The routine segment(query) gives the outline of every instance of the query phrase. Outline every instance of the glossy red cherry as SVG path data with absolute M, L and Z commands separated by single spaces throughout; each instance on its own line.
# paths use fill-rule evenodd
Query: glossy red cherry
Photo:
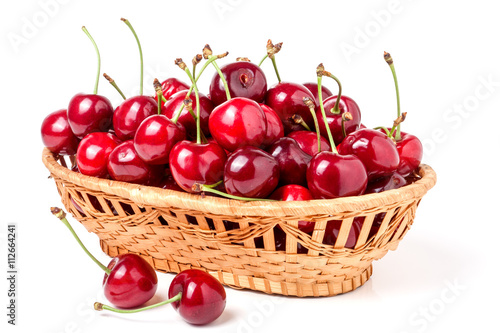
M 258 103 L 247 98 L 236 97 L 214 108 L 209 118 L 209 129 L 212 136 L 220 146 L 229 151 L 233 151 L 241 147 L 250 145 L 251 146 L 260 147 L 265 139 L 267 128 L 266 116 Z
M 54 154 L 65 155 L 74 155 L 76 152 L 80 141 L 73 133 L 69 125 L 67 117 L 67 110 L 63 109 L 50 113 L 43 121 L 41 127 L 41 135 L 43 144 Z
M 270 199 L 282 201 L 302 201 L 313 200 L 312 195 L 308 189 L 304 187 L 299 185 L 292 184 L 280 187 L 273 192 L 269 197 Z M 300 220 L 298 223 L 298 228 L 302 231 L 306 233 L 311 233 L 314 229 L 315 223 L 310 221 L 304 221 Z
M 73 132 L 80 139 L 92 132 L 104 132 L 108 131 L 112 124 L 113 114 L 113 108 L 109 99 L 103 96 L 92 94 L 77 94 L 70 100 L 67 111 L 68 115 L 68 121 Z
M 162 82 L 161 85 L 162 93 L 166 100 L 170 100 L 171 96 L 180 91 L 187 90 L 191 87 L 187 84 L 176 78 L 168 78 Z
M 312 156 L 316 155 L 318 152 L 318 143 L 317 134 L 311 131 L 307 131 L 295 131 L 288 134 L 287 136 L 294 139 L 302 150 L 309 155 Z M 329 151 L 331 148 L 328 141 L 325 137 L 321 136 L 320 139 L 320 145 L 321 151 Z
M 338 220 L 332 220 L 327 222 L 323 239 L 323 244 L 331 245 L 335 245 L 339 234 L 342 223 L 342 221 Z M 363 219 L 355 218 L 352 223 L 351 229 L 350 230 L 344 247 L 352 249 L 354 248 L 358 239 L 363 223 Z
M 200 270 L 190 269 L 179 273 L 172 281 L 169 288 L 168 296 L 171 298 L 181 293 L 180 300 L 172 303 L 172 305 L 182 317 L 186 321 L 191 324 L 198 325 L 202 325 L 210 323 L 217 319 L 223 313 L 226 303 L 226 296 L 225 289 L 218 280 L 208 273 Z
M 108 171 L 112 179 L 137 184 L 153 186 L 158 185 L 163 176 L 164 170 L 164 165 L 150 165 L 145 163 L 138 155 L 135 150 L 133 140 L 127 140 L 116 147 L 109 156 L 107 165 Z
M 351 113 L 352 120 L 344 122 L 344 128 L 347 135 L 353 132 L 359 128 L 361 120 L 361 115 L 359 107 L 355 101 L 349 97 L 342 95 L 339 102 L 339 113 L 334 114 L 331 111 L 334 107 L 337 100 L 337 96 L 332 96 L 324 100 L 324 107 L 327 117 L 327 121 L 331 131 L 333 139 L 336 143 L 340 143 L 344 138 L 342 127 L 342 115 L 347 112 Z M 325 126 L 325 121 L 321 115 L 321 111 L 318 107 L 316 113 L 318 119 L 318 123 L 321 135 L 327 138 L 327 134 Z
M 401 139 L 396 141 L 396 147 L 400 158 L 400 162 L 398 166 L 397 171 L 401 176 L 405 177 L 409 175 L 418 168 L 422 159 L 423 155 L 423 148 L 422 144 L 418 138 L 414 135 L 403 132 L 401 132 Z
M 399 188 L 404 186 L 408 183 L 406 179 L 398 173 L 396 172 L 391 175 L 392 176 L 377 179 L 368 183 L 365 193 L 378 193 L 389 190 Z
M 341 155 L 334 153 L 325 151 L 319 153 L 312 158 L 308 166 L 306 174 L 308 187 L 315 199 L 328 199 L 349 196 L 355 196 L 363 194 L 366 188 L 368 179 L 365 167 L 359 158 L 353 155 Z
M 231 97 L 245 97 L 260 103 L 263 101 L 267 90 L 267 82 L 266 77 L 262 69 L 257 65 L 247 61 L 238 61 L 222 66 L 220 69 L 227 83 L 229 92 Z M 212 78 L 209 89 L 210 98 L 216 106 L 221 104 L 227 100 L 226 91 L 223 83 L 218 72 L 216 72 Z
M 127 140 L 133 139 L 137 129 L 144 119 L 152 115 L 157 114 L 158 105 L 152 97 L 146 96 L 134 96 L 124 101 L 115 111 L 113 117 L 113 127 L 117 137 L 124 141 Z
M 121 141 L 114 135 L 110 133 L 95 132 L 89 134 L 80 142 L 76 156 L 77 165 L 80 172 L 85 175 L 103 178 L 108 178 L 108 172 L 107 165 L 109 156 L 114 149 Z
M 168 163 L 170 151 L 176 143 L 187 138 L 184 127 L 182 125 L 173 123 L 170 119 L 163 115 L 156 114 L 144 119 L 137 129 L 134 138 L 134 148 L 138 155 L 145 163 L 155 165 Z
M 119 255 L 113 258 L 107 267 L 111 272 L 106 274 L 103 281 L 104 295 L 109 301 L 116 306 L 122 308 L 131 308 L 139 306 L 143 304 L 152 298 L 156 292 L 158 283 L 157 275 L 155 271 L 148 262 L 138 255 L 131 253 Z
M 266 152 L 256 147 L 250 146 L 245 146 L 234 151 L 228 159 L 224 169 L 224 184 L 228 194 L 241 197 L 254 198 L 266 198 L 277 186 L 280 178 L 279 171 L 279 165 L 275 158 Z
M 284 136 L 284 128 L 282 123 L 277 113 L 271 108 L 265 104 L 259 103 L 259 105 L 264 112 L 266 119 L 266 129 L 267 127 L 265 138 L 262 144 L 263 149 L 264 148 L 268 147 L 276 141 Z
M 177 191 L 184 192 L 184 191 L 176 182 L 172 175 L 170 168 L 166 167 L 164 171 L 164 175 L 161 181 L 158 185 L 159 188 L 173 190 Z
M 70 231 L 83 249 L 87 254 L 99 267 L 105 271 L 105 275 L 103 281 L 104 294 L 109 301 L 116 306 L 122 308 L 132 308 L 141 305 L 152 298 L 156 291 L 158 282 L 156 272 L 147 261 L 138 255 L 130 253 L 119 255 L 111 260 L 107 267 L 100 263 L 85 247 L 69 223 L 66 218 L 66 213 L 57 207 L 51 207 L 52 214 L 61 220 Z
M 305 123 L 312 129 L 314 128 L 314 121 L 310 111 L 303 101 L 304 97 L 308 97 L 314 100 L 313 94 L 304 85 L 288 82 L 282 82 L 275 85 L 268 90 L 265 103 L 273 109 L 280 117 L 284 125 L 285 133 L 286 134 L 296 130 L 304 130 L 303 126 L 294 122 L 292 118 L 295 115 L 300 116 Z
M 394 143 L 388 136 L 376 130 L 370 129 L 360 129 L 348 135 L 338 146 L 338 150 L 340 154 L 354 154 L 362 161 L 366 168 L 367 173 L 370 180 L 382 177 L 386 177 L 395 172 L 398 167 L 400 161 L 398 152 Z
M 184 103 L 188 89 L 174 93 L 170 98 L 162 107 L 161 113 L 173 120 L 177 117 L 178 112 Z M 201 130 L 207 137 L 209 133 L 208 121 L 211 113 L 214 108 L 212 101 L 206 96 L 200 93 L 199 95 L 200 107 L 200 122 Z M 195 119 L 185 106 L 177 119 L 177 123 L 178 123 L 185 127 L 187 138 L 196 138 L 196 123 Z M 197 106 L 195 94 L 193 91 L 189 96 L 189 98 L 192 102 L 192 108 L 194 113 L 196 113 Z
M 185 191 L 192 193 L 197 192 L 192 189 L 194 183 L 210 185 L 217 183 L 223 179 L 224 165 L 226 161 L 227 157 L 224 149 L 215 143 L 199 144 L 184 140 L 177 143 L 170 152 L 169 161 L 169 165 L 173 176 L 178 185 Z
M 317 106 L 319 102 L 318 97 L 318 84 L 314 82 L 306 82 L 308 83 L 303 83 L 304 86 L 310 90 L 310 91 L 314 97 L 314 101 Z M 322 86 L 322 97 L 324 101 L 329 97 L 334 95 L 333 94 L 330 89 L 329 89 L 323 85 Z
M 279 170 L 280 178 L 279 183 L 280 185 L 295 184 L 307 186 L 306 174 L 307 166 L 312 157 L 301 150 L 296 141 L 289 137 L 283 137 L 274 143 L 267 151 L 267 152 L 273 156 L 278 163 L 280 171 Z

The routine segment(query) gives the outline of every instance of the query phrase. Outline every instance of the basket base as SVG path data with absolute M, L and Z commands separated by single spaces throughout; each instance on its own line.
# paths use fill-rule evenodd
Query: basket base
M 224 271 L 212 271 L 201 267 L 197 267 L 172 261 L 161 260 L 139 253 L 132 252 L 120 247 L 113 246 L 109 246 L 106 242 L 101 240 L 100 243 L 102 250 L 111 257 L 126 253 L 134 253 L 141 256 L 151 264 L 155 270 L 165 273 L 178 273 L 187 269 L 203 269 L 212 275 L 224 285 L 237 289 L 246 289 L 263 292 L 269 294 L 278 294 L 287 296 L 308 297 L 333 296 L 353 291 L 363 285 L 370 277 L 373 271 L 372 264 L 358 274 L 349 278 L 341 277 L 325 277 L 325 282 L 309 281 L 284 281 L 278 277 L 273 281 L 273 276 L 259 277 L 244 275 L 238 275 Z

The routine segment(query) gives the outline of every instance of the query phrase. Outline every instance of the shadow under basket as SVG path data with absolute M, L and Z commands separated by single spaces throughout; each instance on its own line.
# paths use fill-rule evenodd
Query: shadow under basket
M 43 161 L 55 182 L 64 206 L 86 229 L 99 237 L 102 250 L 112 257 L 124 253 L 138 253 L 158 271 L 175 273 L 192 268 L 206 270 L 226 286 L 292 296 L 330 296 L 352 291 L 365 283 L 372 274 L 372 262 L 381 258 L 390 250 L 395 250 L 412 225 L 417 207 L 425 193 L 436 184 L 436 175 L 431 167 L 422 164 L 417 171 L 421 178 L 405 187 L 380 193 L 334 199 L 287 202 L 258 201 L 246 202 L 209 196 L 204 196 L 86 176 L 68 169 L 65 160 L 57 157 L 45 148 L 43 152 Z M 299 221 L 313 221 L 314 230 L 306 233 L 298 229 Z M 326 242 L 325 229 L 332 226 L 336 231 L 336 239 Z

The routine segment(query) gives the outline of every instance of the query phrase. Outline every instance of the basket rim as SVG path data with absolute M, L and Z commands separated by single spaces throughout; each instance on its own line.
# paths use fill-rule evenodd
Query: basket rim
M 350 212 L 364 211 L 407 201 L 419 200 L 436 184 L 436 175 L 434 171 L 429 165 L 421 164 L 417 171 L 421 178 L 416 182 L 398 189 L 390 190 L 379 193 L 331 199 L 318 199 L 307 201 L 245 201 L 207 196 L 203 198 L 199 195 L 159 188 L 88 176 L 71 170 L 59 164 L 55 155 L 49 149 L 45 147 L 42 154 L 42 161 L 51 174 L 71 183 L 93 190 L 98 191 L 128 199 L 139 205 L 160 207 L 164 208 L 173 207 L 204 212 L 209 212 L 213 214 L 245 216 L 301 216 L 326 215 Z

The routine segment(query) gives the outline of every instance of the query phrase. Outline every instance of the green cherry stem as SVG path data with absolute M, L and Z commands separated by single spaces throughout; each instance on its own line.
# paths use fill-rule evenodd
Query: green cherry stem
M 114 87 L 124 100 L 126 100 L 126 98 L 122 91 L 120 89 L 115 82 L 110 76 L 105 73 L 103 73 L 103 75 L 113 87 Z
M 94 257 L 83 244 L 78 236 L 67 220 L 66 218 L 66 214 L 62 209 L 55 207 L 51 207 L 51 213 L 62 221 L 63 223 L 70 231 L 81 247 L 87 254 L 106 274 L 110 274 L 110 269 L 105 266 Z
M 162 114 L 161 113 L 162 100 L 163 94 L 161 86 L 161 84 L 157 78 L 155 78 L 153 82 L 154 88 L 157 96 L 158 102 L 158 115 Z
M 246 201 L 276 201 L 272 199 L 262 198 L 254 198 L 242 197 L 229 194 L 215 189 L 214 187 L 218 186 L 222 181 L 217 182 L 219 183 L 208 185 L 197 183 L 193 184 L 192 189 L 195 192 L 208 192 L 212 193 L 231 199 Z
M 206 44 L 203 49 L 203 58 L 207 59 L 211 63 L 218 73 L 223 84 L 225 88 L 226 96 L 227 100 L 230 100 L 231 98 L 227 82 L 225 78 L 215 60 L 219 58 L 219 56 L 213 54 L 209 44 Z M 226 56 L 228 54 L 227 52 L 222 56 Z
M 399 89 L 398 84 L 397 77 L 392 57 L 391 56 L 388 52 L 384 52 L 384 58 L 385 60 L 388 64 L 391 70 L 393 77 L 395 85 L 397 101 L 397 118 L 401 118 L 400 101 Z M 401 137 L 400 122 L 397 126 L 396 130 L 395 139 L 397 141 L 401 140 Z
M 182 60 L 180 57 L 175 60 L 175 64 L 179 66 L 181 69 L 185 71 L 189 78 L 191 82 L 195 92 L 196 102 L 196 118 L 195 116 L 197 132 L 196 141 L 199 145 L 201 142 L 201 133 L 200 112 L 200 108 L 199 93 L 196 82 L 195 81 L 189 69 L 186 65 Z
M 277 78 L 279 83 L 281 83 L 281 80 L 277 66 L 275 58 L 275 54 L 276 54 L 281 50 L 282 46 L 282 42 L 275 44 L 273 44 L 271 40 L 270 38 L 267 42 L 266 46 L 267 52 L 266 56 L 263 57 L 258 66 L 260 67 L 265 60 L 266 58 L 270 58 L 272 62 Z
M 82 29 L 91 41 L 94 46 L 95 50 L 97 54 L 98 64 L 97 74 L 93 93 L 97 95 L 99 82 L 100 74 L 101 62 L 100 53 L 96 43 L 88 31 L 85 26 L 82 26 Z
M 319 64 L 317 68 L 317 74 L 318 94 L 318 98 L 323 119 L 324 119 L 325 126 L 332 151 L 333 152 L 338 154 L 335 143 L 332 136 L 331 131 L 328 125 L 327 118 L 324 108 L 323 100 L 322 95 L 322 78 L 324 70 L 323 64 Z
M 94 308 L 97 312 L 98 311 L 106 310 L 118 313 L 135 313 L 140 312 L 161 306 L 167 304 L 173 303 L 181 300 L 182 294 L 182 292 L 179 292 L 178 294 L 171 298 L 167 300 L 148 306 L 140 308 L 134 309 L 129 309 L 129 310 L 113 308 L 113 307 L 97 302 L 94 303 Z
M 121 19 L 129 28 L 133 34 L 137 42 L 139 50 L 140 58 L 140 95 L 144 94 L 143 93 L 143 69 L 144 65 L 143 60 L 143 54 L 141 45 L 138 37 L 134 29 L 131 24 L 127 19 L 121 18 Z
M 321 135 L 319 129 L 319 125 L 318 120 L 316 116 L 315 107 L 314 103 L 310 97 L 305 97 L 304 96 L 303 101 L 309 109 L 313 118 L 316 130 L 317 137 L 318 153 L 321 151 Z
M 331 113 L 336 114 L 340 114 L 339 104 L 341 99 L 342 91 L 342 86 L 338 78 L 334 76 L 334 75 L 327 71 L 324 71 L 322 75 L 327 76 L 335 80 L 338 85 L 339 89 L 339 91 L 337 97 L 336 102 L 334 106 L 330 111 Z

